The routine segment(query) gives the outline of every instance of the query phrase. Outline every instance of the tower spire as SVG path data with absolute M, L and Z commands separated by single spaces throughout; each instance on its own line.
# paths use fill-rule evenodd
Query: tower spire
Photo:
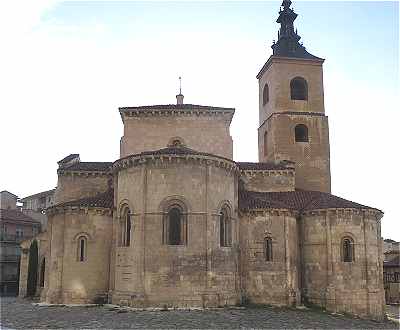
M 298 42 L 302 38 L 297 34 L 297 30 L 294 29 L 294 22 L 298 15 L 290 8 L 293 1 L 289 0 L 283 0 L 281 7 L 279 11 L 279 16 L 276 22 L 281 24 L 280 28 L 278 32 L 278 41 L 271 46 L 273 50 L 273 55 L 278 56 L 288 57 L 303 58 L 318 59 L 319 58 L 307 52 L 304 46 Z
M 179 93 L 177 96 L 176 94 L 177 104 L 178 105 L 184 104 L 183 103 L 184 96 L 182 94 L 182 88 L 181 81 L 182 79 L 180 75 L 179 78 Z

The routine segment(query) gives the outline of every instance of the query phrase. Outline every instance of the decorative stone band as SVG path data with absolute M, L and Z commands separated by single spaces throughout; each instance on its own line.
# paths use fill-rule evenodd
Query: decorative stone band
M 264 176 L 262 177 L 271 176 L 284 175 L 293 177 L 295 174 L 295 170 L 293 167 L 292 169 L 282 170 L 261 170 L 263 169 L 257 170 L 240 170 L 240 173 L 245 176 L 249 177 Z
M 177 163 L 196 163 L 199 165 L 211 165 L 220 168 L 225 168 L 228 172 L 239 173 L 239 168 L 236 163 L 232 160 L 218 156 L 209 154 L 201 153 L 159 153 L 156 151 L 153 153 L 144 153 L 128 156 L 113 163 L 113 171 L 117 172 L 123 169 L 150 164 Z
M 274 112 L 269 115 L 258 128 L 260 130 L 272 117 L 282 115 L 293 116 L 297 116 L 316 117 L 324 117 L 328 118 L 329 117 L 324 114 L 326 113 L 318 112 L 313 112 L 295 111 L 284 111 L 280 112 Z
M 230 108 L 207 106 L 198 105 L 190 104 L 168 104 L 166 105 L 155 105 L 136 107 L 120 107 L 119 110 L 122 120 L 124 116 L 133 117 L 142 117 L 165 116 L 227 116 L 231 120 L 234 114 L 235 110 L 234 108 Z
M 57 172 L 59 176 L 73 176 L 92 177 L 99 177 L 112 176 L 112 172 L 110 171 L 87 171 L 71 170 L 65 169 L 67 170 L 62 169 L 64 170 L 58 170 Z
M 376 217 L 374 218 L 378 221 L 380 221 L 381 220 L 383 216 L 383 212 L 377 209 L 370 208 L 366 207 L 367 208 L 335 208 L 319 209 L 303 211 L 302 213 L 303 215 L 312 216 L 324 214 L 339 215 L 351 214 L 358 215 L 364 214 L 364 215 Z
M 304 63 L 308 65 L 321 66 L 325 60 L 321 58 L 309 59 L 305 58 L 301 58 L 285 57 L 281 56 L 271 55 L 267 61 L 263 66 L 255 78 L 260 79 L 264 72 L 274 63 L 296 63 L 296 64 L 300 63 Z
M 107 215 L 112 216 L 113 212 L 112 208 L 101 207 L 85 206 L 64 206 L 60 205 L 62 206 L 54 206 L 46 210 L 47 215 L 53 215 L 62 213 L 65 214 L 79 213 L 84 214 L 89 214 L 89 212 L 92 212 L 99 215 Z

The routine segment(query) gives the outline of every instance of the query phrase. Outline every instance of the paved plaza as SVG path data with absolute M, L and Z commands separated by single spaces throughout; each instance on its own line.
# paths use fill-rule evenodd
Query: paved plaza
M 232 329 L 255 328 L 297 328 L 352 329 L 399 329 L 398 324 L 391 322 L 377 322 L 358 319 L 340 315 L 332 315 L 321 311 L 288 309 L 267 307 L 263 308 L 229 309 L 178 311 L 129 311 L 105 306 L 97 307 L 37 306 L 25 300 L 18 300 L 14 298 L 1 298 L 1 329 L 49 328 L 81 328 L 90 329 L 97 328 L 118 329 L 171 328 Z

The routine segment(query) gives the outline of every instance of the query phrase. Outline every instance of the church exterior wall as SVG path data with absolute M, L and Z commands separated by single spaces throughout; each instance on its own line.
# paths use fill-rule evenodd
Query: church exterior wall
M 241 216 L 240 234 L 242 287 L 243 301 L 258 304 L 267 304 L 283 306 L 286 305 L 297 305 L 300 301 L 298 286 L 298 278 L 297 233 L 296 218 L 288 212 L 276 211 L 270 212 L 246 213 Z M 272 238 L 272 261 L 266 261 L 264 249 L 264 241 L 266 237 Z
M 145 165 L 120 170 L 118 174 L 118 187 L 117 206 L 128 204 L 133 212 L 133 239 L 130 247 L 116 247 L 115 276 L 114 291 L 112 295 L 112 302 L 134 306 L 214 306 L 237 303 L 239 299 L 237 289 L 239 283 L 237 270 L 238 266 L 237 251 L 237 197 L 235 193 L 235 172 L 196 160 L 172 159 L 170 160 L 149 162 Z M 173 200 L 184 202 L 187 212 L 187 243 L 183 245 L 169 245 L 163 242 L 163 220 L 165 216 L 164 206 Z M 231 206 L 233 221 L 233 247 L 219 247 L 219 209 L 225 201 Z M 114 236 L 118 236 L 118 224 L 114 230 Z M 113 223 L 119 222 L 116 216 Z
M 108 183 L 110 176 L 106 174 L 87 174 L 83 175 L 75 173 L 67 173 L 63 174 L 59 174 L 57 187 L 55 193 L 55 204 L 62 203 L 68 201 L 75 200 L 86 197 L 92 197 L 98 194 L 98 193 L 107 191 L 108 187 Z
M 328 118 L 324 116 L 317 116 L 289 114 L 277 114 L 270 117 L 259 129 L 259 157 L 260 161 L 275 161 L 290 160 L 295 162 L 296 174 L 295 183 L 297 188 L 308 190 L 313 190 L 326 192 L 330 192 L 331 187 L 330 176 L 329 128 L 328 127 Z M 302 123 L 308 127 L 309 142 L 295 142 L 295 126 Z M 268 153 L 264 156 L 264 134 L 266 130 L 268 133 L 268 143 L 267 147 Z
M 244 188 L 249 191 L 266 192 L 295 191 L 295 175 L 294 170 L 291 171 L 243 171 L 241 178 L 244 184 Z
M 109 278 L 109 259 L 111 243 L 111 230 L 112 218 L 108 211 L 104 210 L 63 210 L 49 214 L 49 227 L 48 232 L 51 249 L 48 258 L 48 264 L 46 282 L 46 303 L 91 303 L 99 297 L 107 294 Z M 78 256 L 79 252 L 78 239 L 83 236 L 87 239 L 85 260 L 80 262 Z
M 164 116 L 164 115 L 144 117 L 125 117 L 124 122 L 124 135 L 121 140 L 121 158 L 129 155 L 136 154 L 146 151 L 164 148 L 176 137 L 181 138 L 187 147 L 198 151 L 210 153 L 230 159 L 233 159 L 233 142 L 229 130 L 231 116 L 200 115 L 192 114 L 172 115 Z
M 324 101 L 323 78 L 322 62 L 302 59 L 293 59 L 274 57 L 269 60 L 270 64 L 268 68 L 259 79 L 259 121 L 260 125 L 273 113 L 286 111 L 313 112 L 324 113 Z M 308 88 L 308 101 L 298 100 L 291 100 L 290 93 L 290 81 L 296 77 L 301 77 L 307 80 Z M 263 90 L 266 83 L 268 83 L 269 89 L 269 102 L 263 106 Z
M 380 224 L 373 212 L 362 212 L 354 210 L 336 210 L 338 211 L 320 212 L 310 213 L 301 219 L 302 252 L 301 257 L 302 265 L 302 290 L 306 301 L 326 308 L 331 311 L 338 312 L 344 312 L 355 315 L 377 319 L 382 319 L 384 315 L 383 304 L 384 297 L 382 279 L 382 262 L 380 236 Z M 343 262 L 342 241 L 343 237 L 351 237 L 354 241 L 354 262 Z

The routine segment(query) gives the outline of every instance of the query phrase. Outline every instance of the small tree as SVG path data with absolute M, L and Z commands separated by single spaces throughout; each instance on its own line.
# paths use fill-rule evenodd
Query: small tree
M 37 242 L 35 239 L 30 246 L 29 255 L 28 269 L 27 288 L 27 296 L 34 296 L 36 292 L 37 283 L 38 261 L 38 247 Z

